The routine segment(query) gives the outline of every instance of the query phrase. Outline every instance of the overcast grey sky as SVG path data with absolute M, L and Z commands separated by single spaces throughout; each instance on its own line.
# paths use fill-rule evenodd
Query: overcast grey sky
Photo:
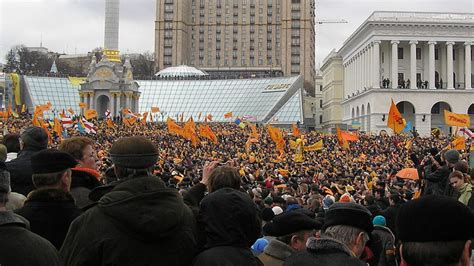
M 13 45 L 22 44 L 29 46 L 39 46 L 41 41 L 44 47 L 56 52 L 64 52 L 69 54 L 84 53 L 98 47 L 103 46 L 105 0 L 0 0 L 0 62 L 5 62 L 5 54 Z M 474 0 L 316 0 L 316 13 L 318 19 L 345 19 L 348 24 L 329 24 L 317 25 L 316 34 L 316 50 L 317 66 L 333 48 L 338 49 L 348 37 L 372 12 L 377 10 L 398 11 L 474 12 Z M 153 52 L 154 44 L 155 0 L 121 0 L 120 17 L 119 49 L 124 53 L 128 52 L 132 53 L 149 51 Z

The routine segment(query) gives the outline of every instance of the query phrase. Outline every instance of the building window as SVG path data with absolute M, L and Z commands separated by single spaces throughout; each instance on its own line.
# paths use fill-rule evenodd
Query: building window
M 323 86 L 322 85 L 319 86 L 320 90 L 321 92 L 323 88 Z
M 320 108 L 322 108 L 323 102 L 324 101 L 320 100 Z
M 323 122 L 323 117 L 321 114 L 319 117 L 319 123 L 322 124 Z
M 404 57 L 403 52 L 403 48 L 398 48 L 398 59 L 402 60 Z
M 439 60 L 439 49 L 435 49 L 435 60 Z
M 421 48 L 416 48 L 416 60 L 421 60 L 422 56 L 422 53 L 421 50 L 422 52 Z

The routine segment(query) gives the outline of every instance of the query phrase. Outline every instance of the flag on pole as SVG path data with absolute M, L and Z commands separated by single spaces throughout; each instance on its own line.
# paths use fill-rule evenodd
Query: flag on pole
M 106 118 L 111 118 L 111 111 L 108 109 L 107 109 L 104 114 Z
M 146 125 L 148 116 L 148 112 L 145 112 L 142 117 L 141 122 L 143 125 Z
M 292 124 L 292 135 L 295 137 L 299 137 L 301 135 L 300 130 L 296 124 Z
M 82 122 L 85 128 L 86 133 L 88 134 L 93 133 L 91 134 L 96 134 L 96 131 L 94 127 L 94 124 L 88 121 L 83 117 L 82 118 Z
M 403 131 L 406 125 L 406 123 L 392 99 L 387 121 L 387 127 L 391 128 L 396 134 L 398 134 Z
M 228 119 L 226 118 L 232 118 L 233 117 L 233 113 L 231 112 L 226 113 L 224 114 L 224 118 Z
M 71 108 L 69 108 L 67 109 L 70 114 L 73 115 L 75 114 L 74 110 Z
M 82 102 L 80 102 L 79 105 L 80 108 L 82 109 L 86 108 L 86 103 Z
M 98 115 L 96 110 L 94 109 L 89 109 L 84 112 L 85 119 L 89 120 L 93 118 L 96 118 Z
M 151 113 L 156 113 L 160 112 L 160 109 L 157 107 L 151 107 Z
M 107 118 L 107 122 L 106 120 L 107 126 L 109 128 L 114 128 L 114 123 L 111 118 Z
M 305 146 L 304 150 L 307 151 L 318 151 L 323 149 L 323 141 L 321 138 L 321 140 L 311 145 Z
M 68 128 L 72 128 L 74 125 L 72 119 L 69 117 L 61 117 L 61 123 L 63 127 L 67 129 Z
M 444 113 L 445 123 L 450 126 L 466 127 L 469 128 L 470 126 L 470 118 L 468 114 L 459 114 L 451 112 L 447 110 L 444 110 Z
M 199 132 L 200 136 L 207 138 L 213 142 L 213 143 L 217 144 L 218 142 L 217 136 L 215 134 L 212 130 L 209 125 L 203 124 L 199 126 Z

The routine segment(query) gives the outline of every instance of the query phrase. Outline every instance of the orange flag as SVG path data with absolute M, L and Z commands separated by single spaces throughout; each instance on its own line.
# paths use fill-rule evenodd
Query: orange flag
M 60 120 L 56 118 L 54 118 L 54 126 L 53 131 L 56 132 L 59 137 L 63 136 L 62 135 L 62 126 Z
M 295 137 L 299 137 L 301 134 L 299 129 L 297 125 L 296 124 L 292 124 L 292 135 Z
M 79 105 L 79 107 L 83 109 L 84 108 L 86 108 L 86 103 L 82 102 L 80 102 Z
M 156 113 L 160 112 L 160 109 L 157 107 L 151 107 L 151 111 L 152 113 Z
M 340 146 L 342 146 L 344 149 L 349 150 L 349 144 L 347 140 L 343 138 L 341 130 L 340 131 L 339 127 L 336 127 L 338 141 Z
M 207 138 L 213 142 L 213 143 L 217 144 L 218 142 L 217 136 L 215 134 L 209 126 L 204 124 L 199 126 L 199 132 L 200 136 Z
M 406 123 L 392 99 L 391 106 L 389 111 L 387 123 L 387 127 L 391 128 L 396 134 L 398 134 L 403 131 L 406 125 Z
M 359 139 L 358 135 L 357 134 L 353 134 L 349 132 L 345 131 L 342 131 L 341 129 L 341 135 L 344 140 L 349 141 L 358 141 Z
M 251 138 L 256 139 L 258 140 L 259 136 L 256 125 L 251 123 L 248 123 L 248 124 L 252 131 L 250 135 Z
M 458 150 L 462 150 L 466 149 L 466 146 L 464 137 L 456 137 L 450 144 L 452 148 Z
M 114 128 L 114 124 L 112 120 L 113 119 L 108 118 L 107 121 L 107 127 L 110 128 Z
M 67 109 L 70 114 L 73 115 L 75 114 L 74 110 L 71 108 L 69 108 Z
M 450 126 L 466 127 L 469 128 L 470 126 L 470 116 L 467 114 L 459 114 L 448 111 L 449 110 L 444 110 L 444 113 L 445 123 Z
M 233 113 L 231 112 L 226 113 L 224 114 L 224 118 L 232 118 L 233 117 Z
M 142 117 L 141 122 L 143 125 L 146 125 L 148 114 L 148 112 L 145 112 Z
M 182 127 L 177 124 L 176 123 L 174 120 L 168 117 L 166 122 L 167 124 L 168 129 L 169 133 L 175 134 L 178 135 L 182 135 L 183 131 Z
M 284 141 L 283 135 L 280 129 L 272 127 L 271 125 L 268 125 L 268 131 L 271 139 L 275 142 L 277 150 L 281 152 L 279 153 L 284 153 L 285 143 L 285 139 Z
M 94 109 L 89 109 L 85 111 L 84 114 L 85 118 L 88 120 L 93 119 L 91 118 L 96 118 L 97 116 L 98 115 L 96 110 Z

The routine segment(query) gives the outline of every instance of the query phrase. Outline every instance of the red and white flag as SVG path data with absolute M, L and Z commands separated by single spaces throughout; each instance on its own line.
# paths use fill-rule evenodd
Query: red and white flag
M 111 112 L 108 108 L 105 113 L 105 117 L 107 118 L 111 118 Z
M 469 138 L 473 138 L 474 137 L 474 133 L 471 130 L 467 128 L 461 128 L 460 130 L 459 128 L 459 133 L 460 131 L 463 135 L 467 135 Z
M 69 117 L 61 117 L 61 123 L 63 127 L 67 129 L 67 128 L 71 128 L 75 125 L 74 124 L 71 118 Z
M 96 134 L 96 131 L 93 123 L 88 121 L 83 117 L 82 116 L 82 121 L 84 125 L 86 133 L 91 134 L 89 133 Z

